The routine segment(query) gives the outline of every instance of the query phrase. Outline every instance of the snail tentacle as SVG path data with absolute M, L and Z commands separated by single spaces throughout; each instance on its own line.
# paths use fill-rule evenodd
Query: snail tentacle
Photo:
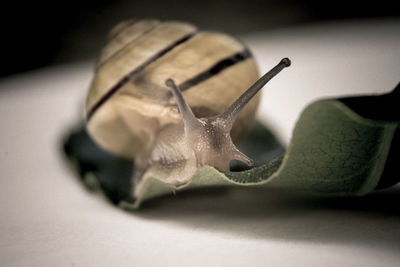
M 265 84 L 267 83 L 274 77 L 283 69 L 291 65 L 291 61 L 287 58 L 283 58 L 278 64 L 260 78 L 241 95 L 224 113 L 220 115 L 222 119 L 230 123 L 231 127 L 232 127 L 234 121 L 237 115 L 255 95 L 258 91 L 262 89 Z
M 195 128 L 199 127 L 199 121 L 195 116 L 191 108 L 187 103 L 183 97 L 181 91 L 175 83 L 173 79 L 170 78 L 165 81 L 166 85 L 172 89 L 172 92 L 176 100 L 179 110 L 182 115 L 183 120 L 184 124 L 185 134 L 188 135 L 191 131 L 194 127 Z
M 247 165 L 249 166 L 253 166 L 254 165 L 254 161 L 239 150 L 235 147 L 234 146 L 233 155 L 233 159 L 238 160 L 243 162 Z

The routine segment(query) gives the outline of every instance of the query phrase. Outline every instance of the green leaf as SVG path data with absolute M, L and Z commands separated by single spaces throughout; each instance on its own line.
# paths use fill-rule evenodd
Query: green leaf
M 149 179 L 137 195 L 132 197 L 131 175 L 133 171 L 132 162 L 117 158 L 101 150 L 94 144 L 83 130 L 69 138 L 64 147 L 66 153 L 70 159 L 77 163 L 81 178 L 93 173 L 97 179 L 99 186 L 112 202 L 126 208 L 137 208 L 142 201 L 162 195 L 192 188 L 227 185 L 236 186 L 271 186 L 326 193 L 363 195 L 375 189 L 391 185 L 399 181 L 399 175 L 394 172 L 400 149 L 399 119 L 396 110 L 400 88 L 398 87 L 390 94 L 379 96 L 369 96 L 346 98 L 338 100 L 332 99 L 320 100 L 309 105 L 301 114 L 294 129 L 291 141 L 285 154 L 283 148 L 270 132 L 259 124 L 254 126 L 248 138 L 239 146 L 258 163 L 267 162 L 248 170 L 224 173 L 210 166 L 201 167 L 188 184 L 176 187 L 156 179 Z M 95 151 L 96 157 L 88 156 L 88 151 Z M 373 108 L 379 110 L 371 112 Z

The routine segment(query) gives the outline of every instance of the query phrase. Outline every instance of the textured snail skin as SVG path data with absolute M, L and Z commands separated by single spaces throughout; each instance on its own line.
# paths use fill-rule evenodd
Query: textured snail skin
M 146 176 L 158 177 L 173 184 L 183 183 L 201 166 L 206 164 L 226 168 L 226 164 L 213 163 L 219 156 L 212 155 L 206 160 L 197 158 L 193 145 L 185 135 L 182 117 L 176 104 L 176 97 L 164 82 L 170 78 L 176 83 L 184 98 L 197 118 L 208 118 L 222 113 L 260 77 L 256 64 L 251 54 L 241 42 L 225 34 L 210 32 L 200 32 L 192 25 L 181 22 L 160 22 L 156 20 L 125 21 L 115 27 L 109 34 L 108 41 L 103 49 L 96 65 L 95 74 L 90 86 L 86 102 L 86 115 L 88 131 L 92 137 L 103 149 L 120 156 L 135 159 L 135 182 L 142 180 Z M 259 99 L 258 93 L 236 117 L 230 134 L 235 141 L 253 122 Z M 191 140 L 199 140 L 192 136 Z

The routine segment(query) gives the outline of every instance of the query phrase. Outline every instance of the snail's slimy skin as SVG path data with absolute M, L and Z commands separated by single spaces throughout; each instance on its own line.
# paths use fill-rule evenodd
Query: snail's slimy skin
M 230 163 L 233 160 L 238 160 L 243 162 L 248 165 L 252 165 L 253 161 L 237 149 L 232 141 L 230 133 L 235 120 L 238 114 L 266 83 L 284 68 L 290 66 L 290 59 L 284 58 L 281 62 L 263 76 L 244 93 L 223 113 L 219 115 L 207 118 L 196 118 L 190 107 L 186 102 L 181 92 L 172 79 L 167 80 L 166 85 L 170 87 L 176 100 L 179 110 L 182 116 L 183 125 L 174 125 L 166 128 L 161 131 L 159 137 L 156 141 L 148 161 L 136 163 L 137 170 L 135 176 L 135 181 L 137 184 L 136 190 L 141 191 L 139 182 L 148 178 L 155 178 L 176 186 L 188 182 L 198 169 L 206 165 L 213 166 L 225 172 L 229 171 Z

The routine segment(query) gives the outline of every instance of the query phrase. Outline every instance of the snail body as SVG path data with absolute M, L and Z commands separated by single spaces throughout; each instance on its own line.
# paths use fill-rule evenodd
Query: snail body
M 88 92 L 86 102 L 86 118 L 88 132 L 98 145 L 111 153 L 122 157 L 134 159 L 135 164 L 134 183 L 138 184 L 148 177 L 153 177 L 175 185 L 185 183 L 202 165 L 210 165 L 228 171 L 231 159 L 238 159 L 250 165 L 252 161 L 235 148 L 231 139 L 235 140 L 252 124 L 260 96 L 256 93 L 273 76 L 289 63 L 278 64 L 274 73 L 260 81 L 256 63 L 248 49 L 239 41 L 225 34 L 210 32 L 200 32 L 191 24 L 180 22 L 161 22 L 157 20 L 124 21 L 112 30 L 96 64 L 95 74 Z M 256 80 L 257 87 L 251 91 L 252 85 Z

